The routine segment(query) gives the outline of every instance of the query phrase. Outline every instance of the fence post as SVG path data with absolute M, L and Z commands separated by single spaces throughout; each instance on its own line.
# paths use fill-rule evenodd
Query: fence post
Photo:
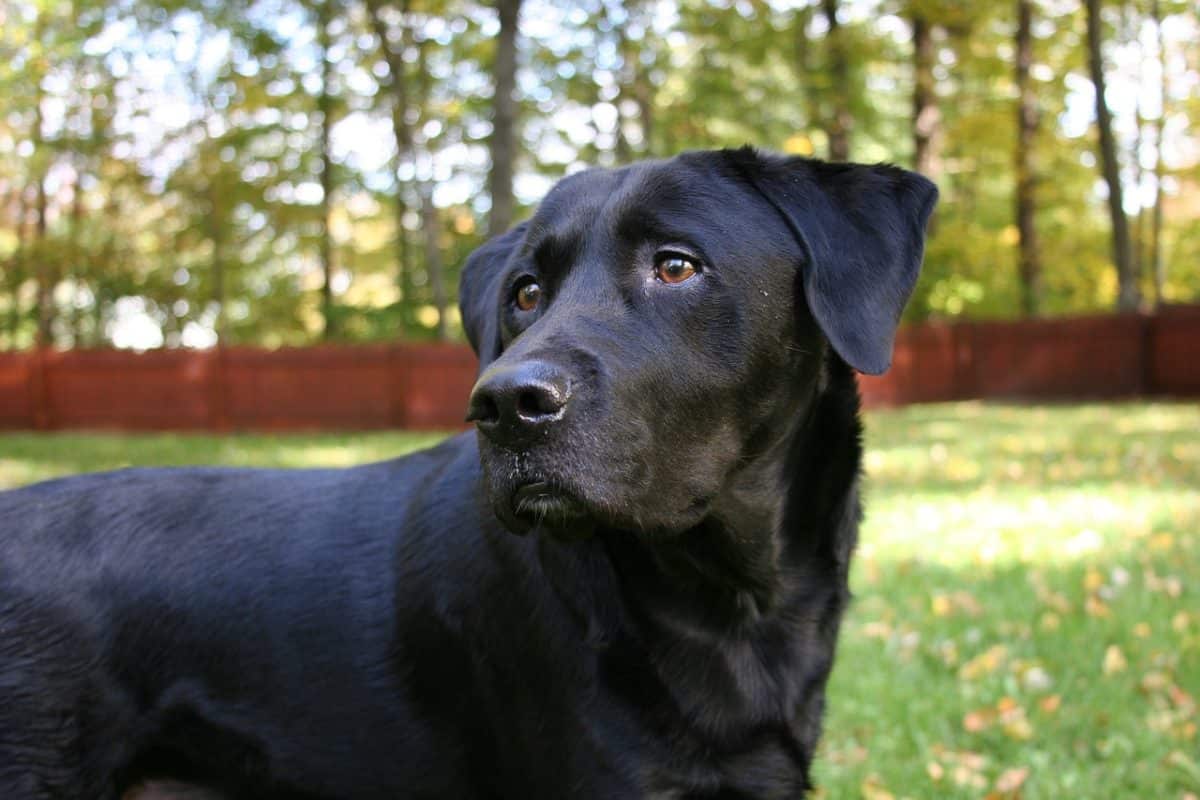
M 227 390 L 228 378 L 226 366 L 225 347 L 219 340 L 217 344 L 208 354 L 208 389 L 207 394 L 208 416 L 212 430 L 223 433 L 231 429 L 227 399 Z
M 39 344 L 32 350 L 29 377 L 29 391 L 34 429 L 40 431 L 47 431 L 53 428 L 53 418 L 50 407 L 49 389 L 47 377 L 46 352 L 45 346 Z
M 1139 326 L 1139 349 L 1138 353 L 1139 361 L 1137 395 L 1141 397 L 1150 396 L 1157 393 L 1153 378 L 1154 372 L 1154 356 L 1159 315 L 1157 311 L 1138 314 Z
M 409 421 L 409 395 L 411 388 L 412 357 L 404 345 L 399 343 L 392 343 L 389 347 L 389 367 L 390 379 L 387 386 L 391 392 L 389 425 L 402 429 L 407 428 Z

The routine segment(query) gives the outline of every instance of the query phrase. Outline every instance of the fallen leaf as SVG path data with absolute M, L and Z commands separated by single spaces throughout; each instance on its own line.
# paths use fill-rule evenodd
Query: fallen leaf
M 1106 618 L 1111 616 L 1111 609 L 1100 598 L 1095 595 L 1089 595 L 1085 601 L 1085 612 L 1090 616 L 1101 618 Z
M 1140 682 L 1140 687 L 1144 692 L 1149 693 L 1164 690 L 1170 685 L 1170 679 L 1165 673 L 1158 671 L 1150 671 L 1145 674 Z
M 1121 649 L 1116 645 L 1111 645 L 1106 649 L 1103 661 L 1103 673 L 1106 675 L 1112 675 L 1120 672 L 1126 669 L 1127 665 L 1127 661 Z
M 1008 769 L 1001 773 L 997 779 L 994 787 L 996 792 L 1007 794 L 1015 793 L 1022 787 L 1029 775 L 1030 771 L 1028 767 L 1017 767 Z
M 964 715 L 962 723 L 964 730 L 970 733 L 977 733 L 984 730 L 990 726 L 994 719 L 994 711 L 990 707 L 968 712 Z
M 894 795 L 884 787 L 879 777 L 873 774 L 867 776 L 863 781 L 860 787 L 863 800 L 895 800 Z
M 1007 649 L 1002 645 L 994 645 L 972 659 L 963 664 L 959 671 L 960 678 L 967 680 L 976 680 L 985 675 L 995 672 L 1007 657 Z
M 1004 722 L 1002 729 L 1006 736 L 1015 741 L 1027 741 L 1033 738 L 1034 734 L 1034 730 L 1032 725 L 1025 716 L 1023 710 L 1020 715 L 1012 718 Z

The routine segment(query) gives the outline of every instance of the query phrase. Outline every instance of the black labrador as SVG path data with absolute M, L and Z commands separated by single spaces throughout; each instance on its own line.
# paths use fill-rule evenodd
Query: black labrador
M 47 482 L 0 495 L 0 798 L 130 798 L 167 780 L 197 787 L 191 796 L 243 798 L 785 798 L 807 791 L 859 518 L 860 424 L 855 370 L 878 374 L 889 366 L 895 325 L 916 280 L 936 189 L 927 179 L 894 167 L 822 163 L 743 148 L 582 172 L 559 181 L 529 221 L 482 246 L 466 263 L 460 294 L 463 321 L 483 368 L 468 404 L 475 431 L 399 460 L 342 470 L 137 469 Z

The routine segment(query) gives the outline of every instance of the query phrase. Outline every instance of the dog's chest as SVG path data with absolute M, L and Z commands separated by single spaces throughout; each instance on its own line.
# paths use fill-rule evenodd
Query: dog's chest
M 659 798 L 701 797 L 723 792 L 733 796 L 765 798 L 798 796 L 807 785 L 807 767 L 812 755 L 806 731 L 813 701 L 820 704 L 819 691 L 806 697 L 805 688 L 823 686 L 824 674 L 816 681 L 812 662 L 792 638 L 772 635 L 714 646 L 710 642 L 686 638 L 660 642 L 648 652 L 628 642 L 614 642 L 598 659 L 598 678 L 604 698 L 599 706 L 626 709 L 625 722 L 632 725 L 641 744 L 629 759 L 644 796 Z

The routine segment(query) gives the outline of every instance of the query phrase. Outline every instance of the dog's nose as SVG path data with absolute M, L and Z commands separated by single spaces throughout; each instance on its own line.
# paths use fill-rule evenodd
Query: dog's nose
M 481 432 L 499 443 L 512 443 L 544 430 L 562 417 L 570 398 L 570 383 L 562 371 L 545 361 L 529 360 L 510 365 L 496 366 L 488 369 L 478 380 L 470 396 L 466 421 L 474 421 Z

